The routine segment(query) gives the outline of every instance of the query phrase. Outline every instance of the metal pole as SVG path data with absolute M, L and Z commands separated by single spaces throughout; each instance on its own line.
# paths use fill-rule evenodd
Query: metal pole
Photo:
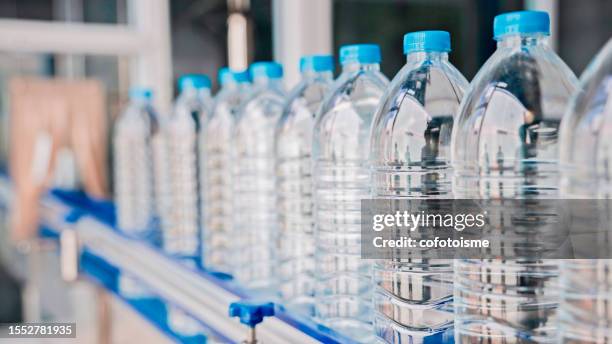
M 250 0 L 228 0 L 227 4 L 229 13 L 227 22 L 228 28 L 227 40 L 228 44 L 228 66 L 233 69 L 238 70 L 243 70 L 248 68 L 250 57 L 250 43 L 249 45 L 250 31 L 249 22 L 246 14 L 250 8 Z
M 147 45 L 147 49 L 143 50 L 132 60 L 131 73 L 131 82 L 136 85 L 150 87 L 154 90 L 156 103 L 161 113 L 170 113 L 172 100 L 172 70 L 170 32 L 170 17 L 168 0 L 130 0 L 128 10 L 128 17 L 130 25 L 143 35 Z
M 285 71 L 285 83 L 287 87 L 293 87 L 299 80 L 299 60 L 301 56 L 308 54 L 332 54 L 332 0 L 273 0 L 273 29 L 274 59 L 283 64 Z
M 112 312 L 110 298 L 107 292 L 101 287 L 96 287 L 97 302 L 98 326 L 98 344 L 110 344 L 112 336 Z
M 558 48 L 559 36 L 558 38 L 559 6 L 558 0 L 526 0 L 525 5 L 526 9 L 531 10 L 535 10 L 548 12 L 550 19 L 550 33 L 551 33 L 549 41 L 552 48 L 556 51 Z
M 257 344 L 256 331 L 255 327 L 253 327 L 249 329 L 250 340 L 249 344 Z
M 57 56 L 56 64 L 59 74 L 71 79 L 77 79 L 85 76 L 85 58 L 82 56 L 71 54 L 66 55 L 61 55 Z M 55 18 L 68 22 L 83 22 L 83 0 L 54 0 L 54 6 Z

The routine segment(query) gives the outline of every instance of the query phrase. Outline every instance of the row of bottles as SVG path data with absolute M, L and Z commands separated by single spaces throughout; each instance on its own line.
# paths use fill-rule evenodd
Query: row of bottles
M 494 200 L 500 204 L 494 228 L 502 232 L 527 233 L 531 218 L 525 218 L 520 227 L 510 223 L 514 215 L 503 203 L 522 198 L 536 208 L 540 200 L 577 197 L 608 198 L 610 137 L 605 115 L 611 115 L 612 56 L 610 42 L 586 73 L 580 88 L 572 72 L 548 45 L 549 19 L 545 12 L 521 11 L 497 16 L 493 25 L 497 49 L 470 84 L 449 61 L 450 35 L 443 31 L 423 31 L 404 35 L 406 63 L 390 83 L 380 71 L 380 47 L 370 44 L 351 45 L 340 48 L 341 75 L 333 81 L 334 58 L 322 55 L 305 56 L 300 63 L 302 81 L 286 95 L 282 86 L 282 66 L 272 62 L 254 63 L 248 72 L 222 69 L 219 74 L 221 89 L 213 99 L 208 78 L 188 75 L 180 80 L 181 93 L 171 116 L 157 117 L 150 107 L 150 91 L 134 90 L 131 104 L 115 126 L 115 190 L 119 228 L 140 237 L 160 223 L 164 248 L 169 255 L 193 261 L 199 257 L 205 269 L 230 275 L 247 289 L 280 297 L 285 307 L 309 316 L 361 342 L 407 343 L 444 342 L 552 342 L 560 330 L 566 341 L 596 342 L 611 335 L 606 306 L 611 293 L 608 261 L 560 261 L 527 256 L 511 259 L 474 259 L 452 260 L 412 259 L 368 260 L 361 258 L 361 199 L 445 199 L 460 198 Z M 518 236 L 514 246 L 533 244 L 534 235 Z M 571 94 L 577 95 L 569 107 Z

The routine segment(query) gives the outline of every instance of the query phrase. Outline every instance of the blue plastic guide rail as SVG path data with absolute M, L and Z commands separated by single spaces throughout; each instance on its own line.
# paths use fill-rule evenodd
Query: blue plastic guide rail
M 179 308 L 199 322 L 205 332 L 222 342 L 239 343 L 247 337 L 249 330 L 236 319 L 230 317 L 228 312 L 230 304 L 251 296 L 233 281 L 197 268 L 188 266 L 164 254 L 157 248 L 125 236 L 114 229 L 114 211 L 112 203 L 88 198 L 82 193 L 55 190 L 44 197 L 40 203 L 41 224 L 40 229 L 41 236 L 54 239 L 59 238 L 61 231 L 70 227 L 76 229 L 81 246 L 80 263 L 81 272 L 124 301 L 161 331 L 178 342 L 185 343 L 201 342 L 202 338 L 184 337 L 172 332 L 165 320 L 165 309 L 170 306 Z M 257 339 L 264 343 L 343 343 L 351 344 L 355 342 L 315 322 L 311 319 L 287 312 L 282 307 L 276 306 L 274 316 L 268 317 L 257 326 Z M 138 279 L 156 294 L 156 298 L 147 303 L 126 299 L 117 291 L 117 278 L 124 271 Z M 0 177 L 0 203 L 9 204 L 11 199 L 10 180 Z

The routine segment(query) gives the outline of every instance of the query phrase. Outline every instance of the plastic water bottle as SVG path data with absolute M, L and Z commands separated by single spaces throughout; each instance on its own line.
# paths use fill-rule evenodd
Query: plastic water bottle
M 610 207 L 608 199 L 612 199 L 612 173 L 610 169 L 612 152 L 612 38 L 588 67 L 581 78 L 581 91 L 576 94 L 563 120 L 560 137 L 562 172 L 562 197 L 570 199 L 599 199 L 599 205 L 604 209 L 597 209 L 602 224 L 610 224 Z M 612 293 L 610 282 L 612 278 L 612 259 L 587 260 L 562 260 L 561 279 L 562 298 L 559 312 L 560 322 L 560 343 L 604 343 L 612 341 L 612 315 L 609 310 Z M 600 246 L 608 252 L 612 246 L 607 235 Z
M 234 131 L 238 108 L 245 99 L 249 89 L 249 77 L 247 71 L 233 71 L 227 68 L 221 68 L 218 78 L 221 88 L 215 97 L 212 116 L 204 128 L 204 179 L 203 183 L 204 197 L 204 228 L 202 232 L 203 248 L 203 265 L 211 270 L 230 274 L 231 266 L 229 259 L 235 254 L 230 247 L 233 214 L 232 210 L 233 190 L 232 178 L 233 174 L 232 166 L 234 165 L 232 151 L 234 144 Z
M 149 235 L 154 227 L 155 220 L 154 181 L 152 143 L 159 134 L 159 125 L 158 118 L 151 104 L 152 96 L 152 90 L 145 88 L 131 88 L 130 93 L 130 102 L 127 108 L 115 123 L 113 143 L 114 165 L 114 186 L 117 222 L 119 229 L 131 236 L 143 239 Z M 150 297 L 150 293 L 135 277 L 123 272 L 119 278 L 119 290 L 128 299 L 140 299 Z
M 234 226 L 232 238 L 233 246 L 233 264 L 232 271 L 234 278 L 246 288 L 257 290 L 268 290 L 275 285 L 277 278 L 275 271 L 275 258 L 277 238 L 276 199 L 274 139 L 275 129 L 282 113 L 284 102 L 284 94 L 282 88 L 282 65 L 272 62 L 260 62 L 252 64 L 250 70 L 253 88 L 248 98 L 241 106 L 235 132 L 234 189 Z
M 525 226 L 516 225 L 515 212 L 521 212 L 503 204 L 514 204 L 514 199 L 524 199 L 533 207 L 546 205 L 538 199 L 554 199 L 558 197 L 558 136 L 559 126 L 567 101 L 576 88 L 577 80 L 571 71 L 548 45 L 549 18 L 546 12 L 524 11 L 503 14 L 495 17 L 494 30 L 498 48 L 478 73 L 464 99 L 455 122 L 452 143 L 452 158 L 455 175 L 453 189 L 456 198 L 487 199 L 499 204 L 498 208 L 489 210 L 496 214 L 492 227 L 506 233 L 514 233 L 521 242 L 512 243 L 509 247 L 537 243 L 540 233 L 535 231 L 530 235 L 532 242 L 526 242 Z M 527 256 L 509 259 L 456 259 L 454 273 L 455 341 L 461 343 L 486 342 L 550 342 L 555 340 L 558 302 L 558 261 Z
M 201 206 L 202 202 L 200 183 L 200 176 L 203 171 L 202 167 L 203 154 L 199 140 L 203 139 L 202 130 L 211 112 L 212 102 L 210 88 L 211 84 L 209 78 L 204 75 L 185 75 L 179 78 L 178 85 L 180 92 L 175 104 L 173 114 L 168 121 L 165 130 L 168 153 L 168 199 L 171 206 L 168 210 L 168 225 L 162 229 L 164 251 L 169 254 L 187 263 L 194 265 L 199 263 L 200 245 Z M 168 312 L 168 321 L 171 328 L 176 332 L 187 337 L 195 336 L 201 332 L 201 326 L 192 318 L 176 307 L 169 307 Z
M 448 54 L 451 49 L 450 36 L 446 31 L 421 31 L 404 35 L 404 51 L 408 61 L 391 82 L 390 88 L 383 99 L 374 119 L 371 140 L 372 196 L 378 199 L 425 199 L 452 198 L 451 185 L 450 143 L 454 117 L 469 83 L 449 61 Z M 374 285 L 375 331 L 380 340 L 386 343 L 421 343 L 436 336 L 441 337 L 446 333 L 450 334 L 454 318 L 452 312 L 452 260 L 413 259 L 379 260 L 374 265 Z
M 312 55 L 303 57 L 300 61 L 301 82 L 291 91 L 276 130 L 275 140 L 277 183 L 277 202 L 279 230 L 278 274 L 280 279 L 280 288 L 281 296 L 287 307 L 295 309 L 303 313 L 312 315 L 314 302 L 314 253 L 313 210 L 311 170 L 311 157 L 313 128 L 316 112 L 331 86 L 333 79 L 334 59 L 329 55 Z
M 210 80 L 205 75 L 185 75 L 179 79 L 180 94 L 176 102 L 173 115 L 168 121 L 166 130 L 168 147 L 169 171 L 169 195 L 171 207 L 168 212 L 169 220 L 168 227 L 163 228 L 163 240 L 164 250 L 171 255 L 181 258 L 189 259 L 193 263 L 200 254 L 200 247 L 201 203 L 199 178 L 202 171 L 201 165 L 202 155 L 199 142 L 201 131 L 207 120 L 211 111 L 212 101 L 210 90 Z
M 368 166 L 370 127 L 380 100 L 388 84 L 388 80 L 380 71 L 380 49 L 376 44 L 347 45 L 340 49 L 340 60 L 342 72 L 323 102 L 315 120 L 313 139 L 313 174 L 315 209 L 315 236 L 316 250 L 315 259 L 317 284 L 315 288 L 315 316 L 326 325 L 361 341 L 371 340 L 373 336 L 371 299 L 372 295 L 371 262 L 361 259 L 361 199 L 370 198 L 370 174 Z
M 114 162 L 114 188 L 118 227 L 123 231 L 134 236 L 141 236 L 150 230 L 155 216 L 153 158 L 151 142 L 158 133 L 159 127 L 158 117 L 151 104 L 152 94 L 151 89 L 141 88 L 131 88 L 130 93 L 130 102 L 127 108 L 115 123 L 113 144 Z

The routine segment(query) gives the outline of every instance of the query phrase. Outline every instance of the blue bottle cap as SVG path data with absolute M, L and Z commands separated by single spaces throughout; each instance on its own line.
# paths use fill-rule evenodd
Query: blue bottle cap
M 129 91 L 129 98 L 132 100 L 151 100 L 153 97 L 153 92 L 150 88 L 142 87 L 131 87 Z
M 451 52 L 450 34 L 445 31 L 420 31 L 404 34 L 403 45 L 404 55 L 413 52 Z
M 211 85 L 210 79 L 206 75 L 198 74 L 189 74 L 181 76 L 178 80 L 178 85 L 179 91 L 189 88 L 199 89 L 206 88 L 210 89 Z
M 518 34 L 537 33 L 541 33 L 546 35 L 550 35 L 550 19 L 548 13 L 540 11 L 517 11 L 503 14 L 496 16 L 494 20 L 494 38 L 497 40 L 507 35 Z
M 249 300 L 243 300 L 231 303 L 229 309 L 229 317 L 238 317 L 241 323 L 252 328 L 263 321 L 265 317 L 272 316 L 275 314 L 274 302 L 260 302 Z
M 344 65 L 348 63 L 362 63 L 366 64 L 373 63 L 379 63 L 381 60 L 381 56 L 380 47 L 375 44 L 356 44 L 352 45 L 346 45 L 341 47 L 339 52 L 340 58 L 340 63 Z
M 300 72 L 309 71 L 322 72 L 329 71 L 333 71 L 334 67 L 334 61 L 332 55 L 305 55 L 300 60 Z
M 249 76 L 248 71 L 238 71 L 232 70 L 228 67 L 220 68 L 218 75 L 218 79 L 219 83 L 223 86 L 228 82 L 244 83 L 249 82 Z
M 259 77 L 265 77 L 273 79 L 277 79 L 282 78 L 283 74 L 283 70 L 282 65 L 275 62 L 256 62 L 251 65 L 249 71 L 250 69 L 251 78 L 254 80 Z

